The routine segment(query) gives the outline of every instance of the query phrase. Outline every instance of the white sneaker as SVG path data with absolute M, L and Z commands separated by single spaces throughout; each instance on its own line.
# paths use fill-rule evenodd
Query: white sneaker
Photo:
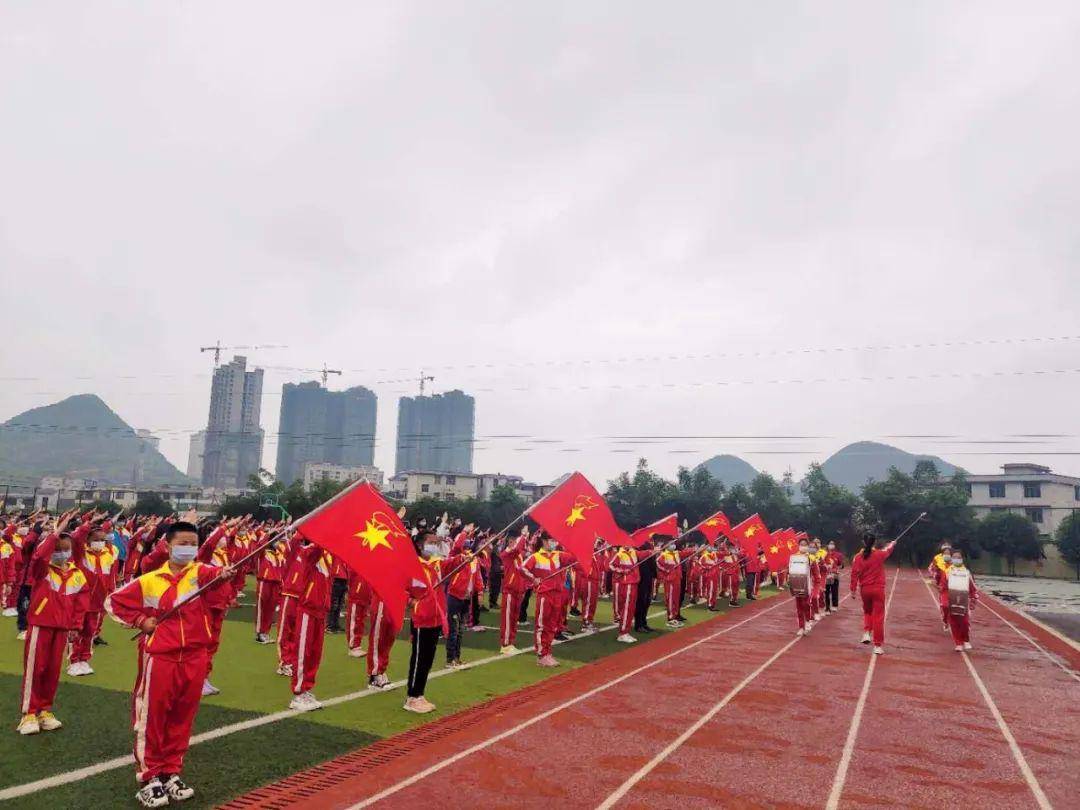
M 580 631 L 582 634 L 589 635 L 595 634 L 597 631 L 595 625 L 591 624 L 583 624 Z
M 881 655 L 885 652 L 883 647 L 879 646 L 874 646 L 873 650 L 873 654 L 877 655 Z
M 21 641 L 25 641 L 26 639 L 26 630 L 19 632 L 16 637 L 17 640 Z
M 373 675 L 369 680 L 369 687 L 386 690 L 392 688 L 392 684 L 385 674 Z
M 17 616 L 17 608 L 4 608 L 1 615 L 4 617 L 13 617 Z
M 971 643 L 969 642 L 964 642 L 963 646 L 964 650 L 972 650 L 973 648 Z
M 861 644 L 867 644 L 871 643 L 872 639 L 872 634 L 868 631 L 863 633 L 861 640 Z
M 814 617 L 816 621 L 820 622 L 823 618 L 824 617 L 822 613 L 821 612 L 817 612 Z
M 135 794 L 135 798 L 145 807 L 154 808 L 167 806 L 169 802 L 169 798 L 163 786 L 158 779 L 154 779 L 149 782 Z
M 21 720 L 17 728 L 18 733 L 22 735 L 30 735 L 39 733 L 41 729 L 37 716 L 33 714 L 27 714 Z
M 622 634 L 617 637 L 616 641 L 623 643 L 635 643 L 637 639 L 632 636 L 628 634 Z
M 512 655 L 519 653 L 521 651 L 513 645 L 507 645 L 500 648 L 500 654 L 505 656 Z
M 193 797 L 195 793 L 194 789 L 187 785 L 180 779 L 179 775 L 172 775 L 163 785 L 165 791 L 170 801 L 185 801 Z
M 366 655 L 366 651 L 361 647 L 356 647 L 358 648 L 353 648 L 348 651 L 348 656 L 356 658 L 361 658 Z
M 322 703 L 316 699 L 314 695 L 309 691 L 294 696 L 289 705 L 289 708 L 299 711 L 309 711 L 322 708 Z
M 204 679 L 204 683 L 202 687 L 202 696 L 212 696 L 220 693 L 220 690 L 213 686 L 213 685 L 208 679 Z
M 293 677 L 293 670 L 292 665 L 288 664 L 279 664 L 279 665 L 276 671 L 276 674 L 288 677 Z
M 801 637 L 805 635 L 805 631 L 803 628 L 799 628 L 796 632 L 796 637 Z
M 963 645 L 959 644 L 958 644 L 953 648 L 958 652 L 962 652 L 964 648 L 963 649 Z
M 470 632 L 485 632 L 486 628 L 481 625 L 475 625 L 470 627 Z
M 949 628 L 947 623 L 943 623 L 942 628 L 942 629 L 944 633 L 948 633 L 949 632 Z

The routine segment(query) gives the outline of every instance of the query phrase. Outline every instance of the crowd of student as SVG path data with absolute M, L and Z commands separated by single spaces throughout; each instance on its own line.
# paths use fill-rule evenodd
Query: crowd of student
M 322 706 L 314 694 L 326 633 L 343 631 L 348 655 L 364 659 L 370 689 L 393 688 L 386 673 L 397 634 L 384 603 L 359 575 L 282 523 L 245 518 L 198 522 L 193 514 L 163 519 L 71 512 L 54 519 L 41 513 L 0 519 L 0 592 L 6 616 L 15 615 L 25 645 L 19 733 L 29 735 L 62 727 L 52 709 L 65 659 L 69 676 L 88 676 L 105 614 L 140 632 L 132 709 L 139 802 L 153 808 L 192 797 L 194 791 L 179 778 L 201 696 L 219 692 L 210 679 L 227 613 L 243 599 L 249 576 L 254 578 L 254 642 L 277 645 L 277 673 L 290 679 L 292 709 L 306 711 Z M 533 604 L 532 646 L 539 667 L 556 667 L 552 644 L 569 638 L 569 617 L 578 617 L 580 634 L 594 634 L 598 600 L 610 597 L 619 643 L 635 643 L 634 633 L 651 633 L 647 613 L 654 600 L 662 597 L 668 628 L 681 627 L 688 602 L 715 612 L 721 599 L 736 607 L 741 594 L 754 601 L 766 581 L 793 591 L 799 636 L 839 606 L 839 576 L 847 561 L 834 545 L 804 538 L 786 570 L 770 573 L 762 550 L 747 556 L 736 543 L 720 538 L 714 543 L 676 542 L 659 535 L 639 547 L 611 547 L 598 538 L 588 567 L 539 530 L 506 537 L 444 518 L 436 527 L 420 520 L 411 530 L 424 578 L 411 581 L 409 627 L 411 642 L 404 709 L 423 714 L 436 708 L 424 695 L 427 679 L 443 636 L 447 668 L 462 668 L 462 634 L 487 630 L 480 614 L 497 610 L 501 654 L 518 654 L 517 633 Z M 884 563 L 893 547 L 875 550 L 871 540 L 850 566 L 852 594 L 861 589 L 865 618 L 863 641 L 881 652 L 884 641 Z M 969 646 L 967 618 L 949 610 L 950 574 L 962 569 L 962 558 L 946 550 L 930 567 L 942 595 L 942 618 L 959 648 Z

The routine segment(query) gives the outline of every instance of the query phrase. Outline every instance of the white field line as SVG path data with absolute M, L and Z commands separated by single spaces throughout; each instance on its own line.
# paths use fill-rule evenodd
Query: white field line
M 980 599 L 981 605 L 1033 646 L 1048 659 L 1076 681 L 1080 682 L 1080 674 L 1067 666 L 1040 644 L 1032 637 L 989 606 L 988 602 Z M 1035 619 L 1028 612 L 1021 612 L 1025 617 L 1042 628 L 1052 633 L 1057 637 L 1075 647 L 1077 646 L 1075 642 Z
M 843 789 L 853 755 L 858 733 L 876 666 L 879 656 L 872 653 L 859 697 L 855 707 L 852 719 L 826 806 L 827 810 L 834 810 L 838 808 Z M 897 570 L 885 607 L 885 616 L 887 620 L 889 608 L 901 573 Z
M 787 603 L 790 600 L 781 600 L 774 605 L 759 612 L 752 616 L 689 644 L 576 696 L 506 730 L 455 754 L 351 806 L 349 810 L 367 807 L 380 801 L 435 774 L 452 765 L 562 711 L 681 654 L 738 628 Z
M 107 760 L 63 773 L 22 784 L 0 789 L 0 801 L 17 798 L 82 780 L 112 770 L 135 764 L 133 756 L 129 755 Z M 191 737 L 190 745 L 195 745 L 298 716 L 304 712 L 288 709 L 222 726 Z M 326 708 L 406 686 L 407 680 L 392 681 L 386 689 L 367 688 L 320 701 Z M 457 671 L 472 669 L 533 651 L 529 649 L 521 649 L 515 653 L 506 655 L 498 654 L 467 663 L 459 670 L 443 668 L 430 673 L 429 679 L 439 678 Z M 554 644 L 562 644 L 592 635 L 579 633 L 564 641 L 555 641 Z M 616 624 L 597 628 L 597 633 L 616 629 Z M 649 614 L 649 618 L 655 618 L 667 614 L 662 609 Z
M 1027 762 L 1015 738 L 1000 712 L 988 690 L 978 673 L 966 651 L 961 651 L 961 656 L 979 691 L 996 722 L 1011 751 L 1021 773 L 1033 794 L 1037 804 L 1043 810 L 1052 810 L 1052 806 Z M 932 603 L 937 607 L 938 603 L 929 584 L 923 580 Z

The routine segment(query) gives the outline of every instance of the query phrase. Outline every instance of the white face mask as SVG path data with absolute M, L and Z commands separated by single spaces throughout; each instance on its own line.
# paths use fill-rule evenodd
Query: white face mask
M 91 541 L 89 544 L 89 548 L 94 551 L 100 551 L 104 549 L 105 545 L 105 541 L 100 540 L 98 541 Z
M 436 545 L 425 545 L 423 548 L 423 553 L 426 558 L 430 558 L 438 555 L 439 547 Z
M 545 548 L 550 552 L 554 552 L 557 547 L 557 541 L 549 541 L 545 544 Z
M 799 549 L 799 553 L 805 555 L 809 552 L 807 547 L 800 547 Z
M 957 557 L 953 557 L 950 563 L 954 566 L 962 566 L 963 562 L 962 558 Z

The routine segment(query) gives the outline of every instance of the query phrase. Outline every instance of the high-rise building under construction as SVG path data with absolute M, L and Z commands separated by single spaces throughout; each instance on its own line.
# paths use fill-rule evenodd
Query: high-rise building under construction
M 428 471 L 458 473 L 471 473 L 473 468 L 473 451 L 475 423 L 475 399 L 459 390 L 453 390 L 442 394 L 430 396 L 402 397 L 399 401 L 395 469 L 397 473 L 409 471 Z

